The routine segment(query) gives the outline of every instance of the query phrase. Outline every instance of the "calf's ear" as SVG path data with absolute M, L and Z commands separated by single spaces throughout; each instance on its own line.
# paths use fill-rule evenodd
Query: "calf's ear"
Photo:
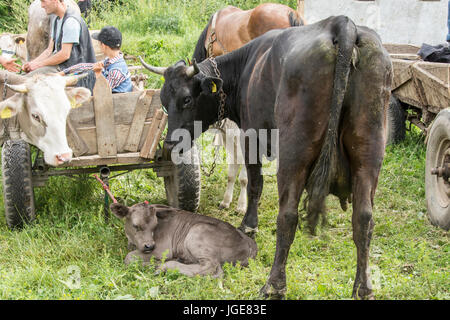
M 19 93 L 16 93 L 16 94 L 0 103 L 0 118 L 3 119 L 11 118 L 21 111 L 23 107 L 23 95 Z
M 201 80 L 201 88 L 203 93 L 206 94 L 212 95 L 219 94 L 220 89 L 222 88 L 223 82 L 220 78 L 212 77 L 207 77 Z
M 110 208 L 114 215 L 118 217 L 120 219 L 124 218 L 128 215 L 129 211 L 129 208 L 126 206 L 119 203 L 112 203 L 110 206 Z
M 163 208 L 159 208 L 157 209 L 153 209 L 156 210 L 156 214 L 157 218 L 162 219 L 164 219 L 172 215 L 173 211 L 173 209 L 167 208 L 168 209 Z
M 91 93 L 89 89 L 80 87 L 73 87 L 75 88 L 70 87 L 66 87 L 66 93 L 69 99 L 72 108 L 76 108 L 86 101 L 91 97 Z

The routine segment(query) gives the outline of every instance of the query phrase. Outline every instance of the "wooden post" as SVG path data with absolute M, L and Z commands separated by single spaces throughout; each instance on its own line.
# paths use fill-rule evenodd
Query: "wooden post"
M 297 10 L 301 17 L 305 17 L 304 0 L 297 0 L 298 6 L 297 5 Z
M 96 78 L 96 83 L 93 90 L 93 94 L 95 118 L 98 153 L 99 157 L 105 157 L 116 156 L 117 154 L 116 136 L 115 132 L 114 115 L 113 102 L 111 90 L 107 81 L 100 73 Z
M 152 117 L 152 122 L 148 131 L 146 139 L 141 149 L 140 153 L 140 157 L 151 159 L 153 158 L 156 152 L 157 145 L 158 145 L 161 134 L 165 127 L 167 120 L 167 115 L 159 108 L 155 113 L 153 119 Z
M 143 129 L 144 128 L 144 124 L 149 108 L 151 104 L 153 95 L 155 91 L 153 90 L 147 90 L 141 95 L 137 101 L 135 110 L 132 122 L 126 142 L 124 148 L 126 151 L 135 152 L 137 151 Z

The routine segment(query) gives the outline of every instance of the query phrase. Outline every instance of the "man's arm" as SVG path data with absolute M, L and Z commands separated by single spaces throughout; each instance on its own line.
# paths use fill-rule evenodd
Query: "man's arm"
M 7 70 L 11 72 L 18 72 L 21 66 L 14 62 L 18 59 L 9 58 L 5 58 L 1 56 L 0 57 L 0 64 Z
M 53 66 L 58 65 L 70 58 L 72 48 L 73 44 L 71 43 L 63 43 L 60 51 L 53 55 L 52 56 L 53 44 L 53 40 L 51 40 L 51 45 L 38 57 L 32 61 L 26 64 L 24 71 L 30 72 L 42 67 L 47 66 Z

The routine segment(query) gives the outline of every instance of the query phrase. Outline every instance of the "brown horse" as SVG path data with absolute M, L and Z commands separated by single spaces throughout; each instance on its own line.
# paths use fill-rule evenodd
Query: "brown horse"
M 265 3 L 249 10 L 243 10 L 233 6 L 229 6 L 215 13 L 211 18 L 208 24 L 203 31 L 196 46 L 193 57 L 198 62 L 202 61 L 211 55 L 218 56 L 231 51 L 238 49 L 251 40 L 273 29 L 281 29 L 305 24 L 304 18 L 295 10 L 285 5 L 272 3 Z

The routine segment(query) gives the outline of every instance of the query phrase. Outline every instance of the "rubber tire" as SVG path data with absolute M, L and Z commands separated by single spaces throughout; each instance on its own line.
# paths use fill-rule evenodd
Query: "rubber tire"
M 406 113 L 403 108 L 399 100 L 393 95 L 391 95 L 387 112 L 387 144 L 396 144 L 404 140 L 406 135 L 406 127 L 405 123 L 406 119 Z
M 429 132 L 426 154 L 425 179 L 425 190 L 428 213 L 428 218 L 433 225 L 438 226 L 448 231 L 450 227 L 450 183 L 446 182 L 442 177 L 440 178 L 436 175 L 431 175 L 431 169 L 442 166 L 446 151 L 450 149 L 450 109 L 445 109 L 440 112 L 435 119 Z
M 32 184 L 31 158 L 30 147 L 28 143 L 22 140 L 8 140 L 3 144 L 2 153 L 3 194 L 4 198 L 5 216 L 8 227 L 12 229 L 22 228 L 26 224 L 31 223 L 35 218 L 35 205 L 34 192 Z
M 172 175 L 164 177 L 166 196 L 170 206 L 193 212 L 196 212 L 199 206 L 200 201 L 201 183 L 201 177 L 200 170 L 198 149 L 195 146 L 182 156 L 187 158 L 192 156 L 194 160 L 192 164 L 187 164 L 183 163 L 173 166 Z

